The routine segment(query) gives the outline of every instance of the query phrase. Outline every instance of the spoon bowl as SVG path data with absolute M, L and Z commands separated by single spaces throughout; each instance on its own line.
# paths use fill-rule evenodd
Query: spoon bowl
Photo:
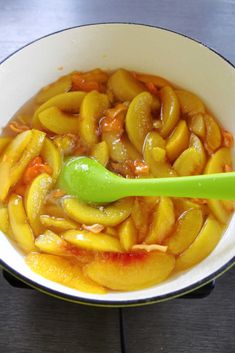
M 112 202 L 124 197 L 131 196 L 161 196 L 178 197 L 205 198 L 231 200 L 235 200 L 235 172 L 212 174 L 181 177 L 162 178 L 128 179 L 118 176 L 108 170 L 102 165 L 95 160 L 87 157 L 75 157 L 67 160 L 63 168 L 59 179 L 58 186 L 67 193 L 76 197 L 86 202 L 97 203 L 101 203 Z

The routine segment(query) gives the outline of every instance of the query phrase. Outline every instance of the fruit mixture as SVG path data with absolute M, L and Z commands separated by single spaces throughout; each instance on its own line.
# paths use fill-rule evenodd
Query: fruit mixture
M 229 201 L 160 197 L 129 197 L 104 206 L 87 204 L 58 188 L 57 181 L 64 159 L 68 156 L 90 156 L 115 173 L 126 178 L 156 178 L 227 172 L 232 171 L 231 151 L 233 136 L 221 127 L 215 118 L 209 113 L 201 99 L 193 93 L 178 88 L 162 77 L 128 71 L 121 68 L 111 73 L 96 69 L 88 72 L 73 72 L 43 88 L 29 103 L 20 110 L 4 129 L 0 141 L 0 230 L 16 243 L 25 255 L 25 261 L 32 270 L 48 279 L 84 292 L 104 294 L 109 290 L 122 291 L 136 290 L 154 285 L 163 281 L 173 272 L 185 270 L 200 262 L 211 253 L 219 241 L 233 211 L 234 204 Z

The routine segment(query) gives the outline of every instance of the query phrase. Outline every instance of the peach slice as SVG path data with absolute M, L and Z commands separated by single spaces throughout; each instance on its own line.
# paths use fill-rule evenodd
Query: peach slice
M 199 172 L 197 173 L 201 173 L 203 170 L 205 166 L 207 158 L 206 159 L 206 155 L 204 147 L 199 137 L 196 135 L 192 133 L 190 136 L 189 145 L 190 147 L 194 147 L 198 153 L 199 154 L 201 163 Z
M 160 149 L 165 149 L 166 144 L 165 140 L 161 137 L 159 133 L 155 131 L 151 131 L 146 137 L 143 151 L 144 159 L 149 166 L 150 167 L 150 171 L 154 177 L 168 177 L 176 175 L 170 164 L 166 159 L 158 161 L 157 163 L 155 152 L 153 152 L 155 147 L 162 148 Z
M 47 215 L 40 215 L 40 220 L 41 224 L 47 228 L 54 230 L 59 232 L 72 229 L 77 229 L 79 226 L 80 225 L 68 219 L 63 218 L 59 218 Z
M 42 173 L 35 178 L 29 187 L 26 193 L 25 198 L 25 207 L 27 216 L 30 224 L 36 234 L 39 234 L 42 228 L 39 217 L 42 211 L 42 209 L 45 197 L 51 187 L 52 183 L 52 178 L 46 173 Z
M 58 149 L 56 145 L 48 138 L 45 138 L 43 146 L 40 154 L 45 162 L 52 168 L 52 178 L 54 182 L 55 182 L 60 172 L 62 164 L 62 159 L 61 154 Z
M 145 241 L 148 244 L 152 244 L 156 243 L 161 244 L 163 241 L 169 234 L 173 229 L 173 227 L 175 223 L 175 218 L 174 207 L 173 203 L 171 199 L 166 197 L 161 197 L 159 203 L 156 207 L 156 209 L 153 215 L 153 220 L 151 226 L 150 224 L 150 229 Z
M 206 136 L 205 143 L 206 147 L 210 153 L 215 151 L 221 146 L 222 142 L 222 136 L 221 131 L 219 126 L 215 120 L 211 115 L 207 114 L 204 115 L 204 119 L 206 126 Z
M 86 275 L 99 284 L 114 290 L 128 291 L 140 289 L 154 285 L 161 282 L 167 278 L 172 271 L 175 265 L 175 259 L 173 255 L 156 251 L 147 252 L 145 251 L 122 253 L 112 254 L 114 253 L 105 253 L 97 256 L 95 260 L 85 266 L 84 271 Z
M 70 244 L 55 233 L 49 230 L 46 230 L 45 232 L 37 237 L 35 241 L 35 246 L 41 251 L 49 254 L 70 257 L 75 257 L 79 263 L 84 264 L 88 263 L 92 261 L 95 255 L 91 252 Z
M 166 150 L 164 148 L 158 147 L 154 147 L 151 152 L 153 159 L 157 162 L 162 162 L 166 161 Z
M 158 87 L 159 88 L 161 88 L 165 86 L 169 86 L 171 84 L 167 80 L 159 76 L 152 75 L 148 74 L 141 73 L 137 73 L 135 74 L 138 80 L 144 83 L 151 83 Z
M 119 69 L 109 78 L 108 83 L 108 87 L 110 91 L 114 94 L 115 98 L 119 101 L 130 101 L 136 96 L 145 90 L 146 90 L 144 86 L 133 77 L 128 71 L 123 69 Z
M 1 231 L 7 235 L 9 234 L 10 230 L 10 225 L 9 220 L 8 211 L 7 207 L 1 206 L 0 207 L 0 231 Z
M 105 228 L 105 233 L 113 236 L 117 238 L 119 238 L 118 231 L 116 228 L 112 227 L 109 227 L 109 226 Z
M 62 112 L 61 110 L 54 106 L 53 106 L 44 110 L 38 114 L 38 116 L 39 120 L 43 127 L 45 129 L 54 133 L 59 134 L 73 133 L 76 134 L 78 133 L 78 117 L 71 114 Z
M 135 160 L 142 160 L 142 156 L 137 150 L 134 145 L 133 145 L 125 134 L 124 134 L 121 139 L 122 142 L 125 147 L 126 151 L 127 151 L 127 155 L 128 159 Z
M 199 234 L 190 247 L 183 252 L 176 260 L 176 270 L 181 271 L 191 267 L 195 265 L 201 261 L 209 255 L 213 251 L 220 239 L 222 235 L 223 231 L 223 226 L 211 216 L 209 216 L 203 226 Z
M 198 96 L 191 92 L 183 90 L 175 90 L 175 92 L 178 98 L 180 103 L 180 107 L 183 114 L 192 115 L 200 113 L 205 113 L 205 109 L 204 105 Z
M 24 209 L 23 202 L 21 196 L 15 195 L 17 194 L 12 194 L 9 200 L 8 205 L 8 209 L 10 225 L 13 233 L 14 238 L 18 244 L 21 249 L 26 253 L 35 250 L 34 241 L 34 235 L 32 230 L 27 220 L 27 217 Z
M 233 166 L 232 165 L 232 160 L 231 153 L 230 149 L 226 148 L 227 147 L 222 147 L 211 156 L 207 164 L 204 172 L 207 174 L 220 173 L 224 172 L 225 165 Z
M 167 155 L 169 160 L 172 162 L 188 147 L 189 143 L 189 131 L 186 123 L 184 120 L 180 120 L 175 129 L 167 141 L 166 148 Z
M 90 225 L 95 224 L 101 224 L 107 226 L 113 226 L 117 225 L 126 219 L 131 213 L 133 205 L 133 198 L 125 198 L 111 204 L 107 206 L 94 207 L 88 204 L 82 202 L 77 199 L 67 197 L 62 200 L 62 206 L 67 215 L 71 218 L 79 223 Z
M 168 246 L 168 250 L 175 255 L 177 255 L 181 253 L 189 247 L 191 243 L 195 240 L 201 228 L 203 223 L 203 219 L 201 210 L 195 208 L 187 211 L 181 215 L 177 221 L 175 230 L 172 235 L 163 243 Z
M 176 125 L 180 117 L 180 107 L 178 99 L 173 89 L 169 86 L 166 86 L 161 89 L 160 93 L 161 103 L 161 115 L 162 127 L 160 131 L 161 135 L 165 138 L 166 137 L 172 132 Z
M 0 137 L 0 155 L 12 140 L 12 138 L 10 137 L 9 137 L 4 136 Z
M 176 171 L 178 175 L 183 176 L 200 174 L 200 172 L 202 169 L 201 157 L 197 150 L 193 147 L 190 147 L 184 151 L 175 161 L 173 165 L 174 170 Z
M 121 163 L 128 159 L 127 150 L 119 134 L 115 132 L 103 132 L 102 134 L 102 138 L 103 142 L 105 142 L 108 148 L 108 153 L 110 157 L 113 161 Z
M 207 174 L 219 173 L 224 172 L 224 169 L 226 165 L 232 166 L 232 160 L 231 153 L 229 149 L 225 147 L 224 147 L 222 148 L 221 148 L 212 155 L 209 160 L 206 166 L 204 173 Z M 226 224 L 230 216 L 231 212 L 224 206 L 223 202 L 222 202 L 218 200 L 214 200 L 210 199 L 209 201 L 208 199 L 208 205 L 212 212 L 220 222 Z M 233 203 L 227 202 L 227 206 L 230 203 L 231 208 Z
M 86 94 L 85 92 L 81 92 L 77 91 L 79 92 L 72 92 L 62 93 L 55 96 L 51 98 L 41 105 L 35 112 L 33 118 L 32 124 L 34 128 L 36 128 L 41 129 L 42 127 L 38 117 L 40 112 L 50 107 L 56 107 L 60 110 L 67 113 L 75 114 L 79 113 L 81 103 Z
M 199 113 L 189 117 L 188 121 L 188 125 L 191 132 L 192 132 L 201 138 L 205 138 L 206 132 L 206 127 L 204 119 L 203 114 Z
M 136 229 L 132 218 L 129 218 L 126 220 L 120 225 L 119 230 L 120 243 L 122 247 L 125 251 L 127 251 L 131 250 L 132 246 L 137 243 L 137 231 Z
M 107 95 L 100 93 L 96 91 L 91 91 L 86 95 L 81 104 L 80 114 L 79 121 L 79 134 L 83 142 L 90 148 L 95 145 L 98 141 L 97 128 L 98 130 L 98 121 L 103 115 L 104 110 L 108 109 L 110 103 Z
M 94 145 L 91 151 L 91 157 L 95 159 L 100 163 L 105 166 L 106 166 L 109 160 L 109 151 L 107 143 L 104 141 L 103 141 L 99 143 L 95 145 Z
M 137 228 L 138 234 L 138 242 L 142 242 L 145 238 L 148 230 L 148 224 L 147 220 L 149 219 L 149 212 L 148 208 L 145 203 L 143 198 L 139 197 L 135 199 L 134 204 L 132 209 L 131 216 L 133 220 L 136 230 Z
M 30 253 L 26 258 L 26 262 L 31 269 L 33 271 L 45 278 L 55 282 L 57 282 L 69 287 L 71 287 L 84 292 L 100 294 L 104 294 L 107 292 L 106 289 L 101 286 L 85 276 L 82 271 L 82 269 L 79 264 L 75 259 L 71 259 L 65 258 L 59 256 L 46 254 Z
M 112 236 L 101 232 L 97 234 L 84 230 L 68 230 L 62 234 L 62 237 L 68 242 L 83 249 L 96 251 L 121 252 L 122 248 L 119 240 Z
M 152 127 L 152 117 L 151 113 L 152 97 L 150 93 L 146 92 L 142 92 L 134 98 L 129 107 L 126 116 L 125 125 L 126 123 L 126 130 L 129 138 L 132 143 L 141 154 L 146 135 L 151 131 Z
M 208 212 L 207 208 L 205 205 L 201 205 L 186 198 L 176 198 L 172 201 L 174 202 L 175 212 L 177 217 L 178 217 L 185 212 L 191 209 L 197 209 L 201 210 L 203 214 L 207 214 Z
M 36 97 L 36 102 L 39 104 L 41 104 L 47 101 L 53 97 L 59 94 L 61 94 L 69 91 L 72 85 L 72 83 L 71 74 L 69 74 L 59 78 L 59 79 L 43 88 L 40 90 Z
M 43 214 L 58 218 L 65 218 L 66 216 L 66 214 L 61 206 L 57 204 L 47 204 L 43 206 L 42 213 Z
M 49 230 L 47 230 L 42 234 L 37 237 L 35 241 L 35 246 L 41 251 L 45 253 L 47 253 L 55 255 L 61 255 L 68 256 L 67 246 L 67 242 L 55 233 Z
M 0 178 L 1 182 L 0 195 L 0 201 L 4 201 L 8 194 L 10 187 L 15 185 L 20 179 L 27 165 L 30 161 L 32 159 L 40 153 L 45 137 L 45 133 L 34 129 L 25 131 L 17 135 L 9 144 L 6 148 L 0 162 Z

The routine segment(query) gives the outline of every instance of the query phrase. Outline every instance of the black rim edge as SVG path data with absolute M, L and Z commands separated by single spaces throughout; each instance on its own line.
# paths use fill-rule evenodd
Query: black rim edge
M 48 294 L 54 297 L 75 303 L 88 305 L 92 306 L 115 307 L 140 306 L 157 303 L 165 301 L 176 298 L 189 293 L 200 288 L 215 279 L 219 277 L 228 270 L 235 264 L 235 256 L 231 260 L 224 265 L 218 270 L 214 272 L 210 275 L 195 283 L 182 289 L 167 294 L 155 296 L 150 298 L 129 300 L 123 301 L 124 300 L 116 301 L 110 301 L 95 299 L 84 299 L 83 297 L 75 296 L 68 294 L 62 293 L 53 289 L 46 287 L 35 282 L 29 279 L 13 269 L 1 260 L 0 261 L 0 266 L 11 274 L 15 277 L 19 279 L 26 284 L 35 289 L 46 294 Z
M 9 266 L 0 258 L 0 266 L 19 279 L 33 288 L 57 298 L 66 300 L 75 303 L 84 304 L 92 306 L 117 307 L 138 306 L 152 304 L 165 301 L 176 298 L 193 291 L 199 288 L 220 276 L 235 264 L 235 256 L 219 269 L 205 278 L 189 286 L 177 291 L 167 294 L 149 298 L 123 301 L 109 301 L 94 299 L 85 299 L 80 297 L 62 293 L 43 286 L 27 278 Z M 164 27 L 134 22 L 96 22 L 98 23 L 93 23 L 74 26 L 56 31 L 38 38 L 21 47 L 10 54 L 0 62 L 0 66 L 2 64 L 18 52 L 31 45 L 45 38 L 73 29 L 92 26 L 103 25 L 108 25 L 112 24 L 121 25 L 125 24 L 148 27 L 159 29 L 179 35 L 201 45 L 214 53 L 235 69 L 234 64 L 214 49 L 204 43 L 189 36 L 171 29 L 164 28 Z

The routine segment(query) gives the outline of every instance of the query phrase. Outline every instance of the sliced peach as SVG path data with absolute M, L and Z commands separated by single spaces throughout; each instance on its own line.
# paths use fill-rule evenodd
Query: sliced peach
M 42 228 L 39 217 L 42 211 L 43 204 L 46 196 L 52 184 L 52 179 L 48 174 L 44 173 L 42 173 L 35 178 L 29 187 L 26 193 L 25 200 L 25 207 L 27 216 L 30 224 L 36 234 L 39 234 Z
M 83 230 L 68 230 L 62 234 L 63 238 L 68 242 L 83 249 L 96 251 L 121 252 L 122 250 L 119 240 L 112 236 L 101 232 L 97 234 Z
M 132 209 L 131 216 L 134 222 L 134 224 L 138 232 L 138 242 L 142 242 L 145 238 L 148 230 L 148 224 L 147 220 L 149 219 L 149 211 L 145 204 L 144 199 L 139 197 L 140 198 L 135 198 L 134 204 Z
M 151 152 L 153 159 L 157 162 L 162 162 L 166 161 L 166 149 L 159 147 L 154 147 Z
M 115 132 L 106 132 L 102 133 L 102 140 L 107 144 L 108 148 L 108 152 L 111 159 L 116 162 L 123 162 L 128 159 L 127 150 L 120 136 L 120 135 Z
M 32 230 L 28 222 L 26 214 L 24 209 L 23 202 L 21 196 L 15 195 L 17 194 L 12 194 L 9 200 L 8 205 L 8 209 L 10 224 L 13 234 L 14 238 L 21 249 L 26 253 L 35 250 L 34 241 L 34 235 Z
M 80 226 L 78 224 L 70 220 L 63 218 L 59 218 L 51 216 L 45 215 L 40 215 L 40 220 L 41 224 L 47 228 L 54 230 L 59 232 L 72 229 L 76 229 Z
M 181 271 L 191 267 L 195 265 L 201 261 L 209 255 L 213 251 L 220 239 L 223 233 L 223 229 L 222 225 L 211 216 L 209 216 L 203 226 L 199 234 L 190 247 L 181 254 L 176 261 L 176 270 Z
M 109 160 L 109 151 L 107 143 L 104 141 L 101 142 L 93 146 L 91 153 L 91 157 L 92 157 L 98 161 L 100 163 L 105 166 L 106 166 Z
M 41 129 L 42 127 L 38 117 L 39 113 L 46 109 L 50 107 L 56 107 L 60 110 L 67 113 L 75 114 L 79 113 L 81 103 L 86 94 L 85 92 L 81 92 L 77 91 L 79 92 L 72 92 L 62 93 L 55 96 L 51 98 L 47 101 L 41 105 L 39 107 L 35 112 L 33 118 L 32 124 L 34 128 L 36 128 Z
M 187 211 L 181 215 L 177 221 L 175 230 L 172 235 L 163 243 L 168 246 L 168 250 L 175 255 L 177 255 L 181 253 L 189 247 L 191 243 L 195 240 L 202 226 L 203 222 L 202 211 L 199 209 L 194 208 Z
M 189 145 L 190 147 L 194 147 L 197 151 L 200 157 L 201 164 L 199 173 L 201 173 L 205 167 L 206 161 L 207 160 L 205 150 L 203 144 L 198 136 L 192 133 L 190 136 Z
M 221 146 L 222 142 L 222 136 L 221 131 L 219 126 L 215 120 L 211 115 L 207 114 L 204 115 L 204 119 L 206 126 L 206 134 L 205 145 L 209 152 L 213 152 L 215 151 Z
M 161 113 L 162 127 L 160 131 L 161 135 L 165 138 L 166 137 L 172 132 L 176 125 L 180 117 L 180 107 L 178 99 L 173 89 L 169 86 L 166 86 L 161 89 L 160 93 L 161 103 Z
M 7 235 L 9 234 L 10 230 L 10 225 L 9 220 L 8 211 L 7 207 L 1 206 L 0 207 L 0 231 L 1 231 Z
M 176 160 L 173 165 L 174 170 L 176 171 L 178 175 L 183 176 L 200 174 L 201 171 L 203 167 L 201 161 L 201 157 L 197 150 L 193 147 L 189 147 L 191 148 L 186 149 Z
M 232 164 L 232 160 L 231 153 L 229 149 L 225 147 L 221 148 L 212 155 L 209 160 L 206 166 L 204 173 L 207 174 L 219 173 L 224 172 L 224 168 L 226 164 L 227 165 L 231 166 Z M 222 201 L 216 200 L 211 199 L 209 200 L 208 201 L 208 205 L 211 210 L 216 217 L 220 222 L 226 224 L 230 216 L 230 212 L 224 205 Z
M 42 252 L 60 256 L 75 257 L 81 264 L 85 264 L 90 262 L 94 259 L 94 255 L 93 253 L 88 251 L 72 245 L 67 242 L 58 235 L 50 230 L 46 230 L 45 232 L 37 237 L 35 241 L 35 246 Z
M 135 160 L 141 160 L 142 158 L 142 156 L 135 147 L 130 141 L 126 135 L 124 134 L 121 139 L 122 142 L 127 152 L 127 155 L 128 159 Z
M 64 156 L 71 156 L 77 147 L 77 144 L 78 140 L 76 135 L 74 134 L 67 134 L 63 135 L 58 135 L 54 137 L 53 138 L 53 142 L 58 149 L 60 153 Z
M 107 206 L 100 206 L 94 207 L 82 202 L 77 199 L 68 197 L 63 199 L 62 204 L 64 210 L 69 217 L 78 222 L 90 225 L 95 224 L 101 224 L 107 226 L 114 226 L 120 223 L 126 219 L 131 213 L 133 205 L 133 198 L 128 198 L 122 199 L 118 201 Z
M 150 167 L 150 171 L 154 177 L 168 177 L 176 175 L 174 171 L 171 167 L 170 163 L 165 160 L 161 160 L 158 162 L 156 161 L 156 157 L 152 152 L 155 147 L 158 147 L 162 149 L 165 149 L 166 144 L 164 139 L 162 138 L 158 132 L 154 131 L 151 131 L 147 136 L 145 140 L 144 147 L 143 151 L 144 159 L 149 166 Z
M 113 236 L 118 238 L 119 236 L 118 234 L 118 230 L 116 228 L 112 227 L 109 227 L 109 226 L 105 228 L 105 233 Z
M 55 255 L 64 255 L 64 256 L 68 255 L 67 249 L 67 242 L 55 233 L 49 230 L 47 230 L 42 234 L 37 237 L 35 241 L 35 246 L 41 251 L 45 253 L 47 253 Z
M 141 154 L 142 150 L 145 138 L 148 133 L 152 128 L 152 118 L 151 111 L 152 97 L 150 93 L 146 92 L 142 92 L 134 98 L 129 107 L 127 113 L 125 122 L 126 126 L 126 130 L 129 138 L 132 143 Z
M 204 215 L 206 212 L 205 206 L 201 205 L 200 205 L 197 203 L 185 198 L 176 198 L 173 200 L 176 214 L 177 218 L 178 217 L 185 212 L 191 209 L 198 209 L 202 211 Z
M 59 79 L 52 83 L 46 86 L 40 90 L 36 97 L 36 102 L 39 104 L 41 104 L 47 101 L 51 98 L 59 94 L 64 93 L 69 91 L 72 85 L 71 74 L 60 77 Z
M 43 206 L 42 213 L 43 214 L 49 215 L 58 218 L 65 218 L 66 216 L 66 214 L 61 206 L 57 204 L 47 204 Z
M 38 116 L 39 120 L 43 127 L 45 129 L 54 133 L 59 134 L 73 133 L 77 134 L 78 132 L 78 117 L 71 114 L 62 112 L 61 110 L 54 106 L 53 106 L 44 110 L 38 114 Z
M 12 138 L 10 137 L 9 137 L 4 136 L 0 137 L 0 155 L 12 140 Z
M 103 112 L 109 107 L 109 100 L 107 95 L 99 93 L 95 91 L 91 91 L 93 92 L 89 92 L 83 100 L 81 105 L 79 121 L 79 134 L 83 142 L 89 147 L 91 147 L 98 143 L 98 136 L 97 132 L 98 126 L 98 121 L 102 116 Z
M 212 155 L 209 160 L 207 164 L 204 172 L 207 174 L 220 173 L 224 172 L 225 165 L 233 166 L 232 165 L 232 161 L 231 152 L 229 148 L 224 147 L 222 148 L 221 148 Z
M 189 117 L 188 121 L 188 125 L 191 132 L 192 132 L 201 138 L 205 138 L 206 132 L 206 127 L 203 114 L 202 113 L 198 113 L 198 114 L 193 115 Z
M 31 269 L 32 270 L 43 277 L 55 282 L 57 282 L 84 292 L 100 294 L 105 294 L 106 290 L 101 286 L 91 280 L 84 275 L 81 268 L 78 263 L 75 259 L 69 259 L 54 255 L 33 253 L 30 253 L 26 258 L 26 262 Z
M 175 218 L 174 207 L 173 203 L 170 198 L 165 197 L 161 197 L 159 203 L 156 207 L 156 209 L 153 215 L 153 220 L 151 226 L 150 224 L 150 229 L 145 241 L 148 244 L 152 244 L 156 243 L 161 244 L 163 241 L 169 234 L 173 229 L 173 227 L 175 223 Z
M 120 243 L 122 247 L 125 251 L 127 251 L 131 250 L 132 246 L 137 243 L 137 231 L 136 229 L 132 218 L 129 218 L 126 220 L 120 225 L 119 230 Z
M 108 87 L 114 95 L 117 100 L 120 101 L 130 101 L 136 96 L 145 90 L 145 87 L 132 76 L 128 71 L 123 69 L 119 69 L 109 78 L 108 83 Z
M 10 143 L 5 150 L 0 163 L 0 177 L 1 183 L 0 194 L 0 200 L 4 201 L 8 194 L 10 187 L 15 185 L 20 179 L 27 165 L 30 161 L 32 159 L 40 153 L 45 137 L 45 133 L 37 130 L 27 130 L 17 135 Z
M 180 120 L 177 125 L 175 129 L 169 138 L 168 138 L 166 146 L 166 150 L 168 159 L 172 162 L 188 147 L 189 143 L 189 131 L 186 123 L 184 120 Z
M 137 73 L 135 74 L 138 80 L 144 83 L 151 83 L 155 85 L 156 87 L 161 88 L 165 86 L 169 86 L 171 84 L 167 80 L 159 76 L 152 75 L 148 74 L 141 73 Z
M 180 103 L 180 107 L 183 114 L 193 115 L 196 114 L 201 113 L 205 113 L 205 109 L 204 105 L 199 97 L 193 93 L 188 91 L 182 90 L 175 90 L 175 92 L 178 98 Z
M 52 168 L 52 178 L 54 182 L 55 182 L 61 170 L 62 162 L 62 157 L 60 152 L 56 145 L 55 145 L 53 141 L 48 138 L 45 138 L 43 146 L 41 151 L 40 154 L 45 162 Z
M 122 253 L 118 254 L 108 253 L 102 254 L 99 256 L 92 262 L 85 266 L 84 270 L 86 275 L 101 285 L 102 285 L 111 289 L 124 291 L 135 290 L 151 286 L 163 281 L 167 278 L 174 268 L 175 263 L 175 259 L 172 255 L 156 251 L 146 252 L 144 251 L 140 252 L 136 252 Z

